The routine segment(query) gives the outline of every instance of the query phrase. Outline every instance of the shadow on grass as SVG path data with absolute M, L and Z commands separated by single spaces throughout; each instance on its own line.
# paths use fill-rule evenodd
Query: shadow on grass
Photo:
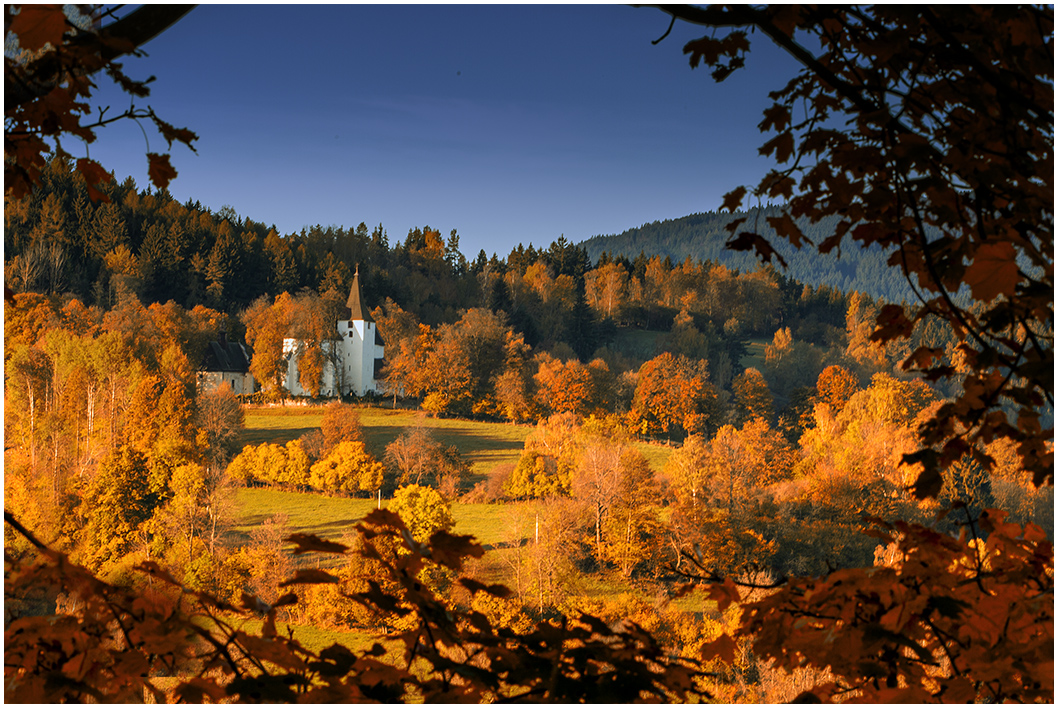
M 429 428 L 432 437 L 446 445 L 453 446 L 471 463 L 480 457 L 489 458 L 491 453 L 498 451 L 508 451 L 512 453 L 520 453 L 524 445 L 524 436 L 520 438 L 505 439 L 482 433 L 474 425 L 457 427 Z M 405 425 L 384 424 L 364 426 L 364 436 L 367 449 L 377 458 L 385 456 L 385 446 L 408 432 L 409 427 Z

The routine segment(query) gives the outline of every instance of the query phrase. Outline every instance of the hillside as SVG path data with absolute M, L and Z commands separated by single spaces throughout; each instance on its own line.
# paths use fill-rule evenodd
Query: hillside
M 632 259 L 639 255 L 669 257 L 676 263 L 688 257 L 716 262 L 745 271 L 755 271 L 759 262 L 755 253 L 730 251 L 724 246 L 730 235 L 724 228 L 733 218 L 748 217 L 745 226 L 754 228 L 772 243 L 788 264 L 785 275 L 810 286 L 828 285 L 844 292 L 858 291 L 893 302 L 913 299 L 913 294 L 903 277 L 887 265 L 888 253 L 877 248 L 865 249 L 846 238 L 840 256 L 835 254 L 824 256 L 811 249 L 797 250 L 776 235 L 764 218 L 779 214 L 780 207 L 771 206 L 735 214 L 708 212 L 655 222 L 614 235 L 598 235 L 580 243 L 594 263 L 603 252 Z M 808 238 L 817 244 L 830 234 L 837 219 L 831 218 L 813 225 L 806 220 L 798 220 L 798 226 Z

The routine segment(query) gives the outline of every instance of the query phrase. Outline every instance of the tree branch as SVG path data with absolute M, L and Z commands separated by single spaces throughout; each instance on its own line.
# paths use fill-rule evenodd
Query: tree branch
M 100 60 L 90 69 L 79 63 L 79 70 L 72 70 L 77 75 L 86 76 L 96 72 L 118 57 L 135 52 L 143 45 L 170 27 L 196 6 L 192 5 L 145 5 L 95 33 L 79 33 L 55 51 L 49 52 L 24 67 L 18 67 L 9 61 L 5 61 L 5 114 L 47 94 L 61 83 L 69 68 L 61 56 L 69 52 L 85 57 L 94 55 Z

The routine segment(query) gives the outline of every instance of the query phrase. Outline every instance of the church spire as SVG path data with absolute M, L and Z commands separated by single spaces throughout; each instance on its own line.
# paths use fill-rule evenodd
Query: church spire
M 354 321 L 374 322 L 373 321 L 368 310 L 363 304 L 363 299 L 359 279 L 359 269 L 357 264 L 346 305 L 350 310 L 350 315 L 349 320 Z

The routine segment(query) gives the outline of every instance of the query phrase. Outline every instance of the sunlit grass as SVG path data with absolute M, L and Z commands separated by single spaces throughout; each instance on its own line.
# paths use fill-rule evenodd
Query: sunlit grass
M 745 342 L 746 348 L 746 355 L 742 357 L 739 365 L 743 370 L 747 368 L 755 368 L 759 370 L 763 369 L 765 362 L 765 347 L 771 343 L 771 340 L 760 339 L 756 340 L 750 340 Z
M 525 439 L 533 427 L 499 423 L 433 418 L 416 411 L 370 407 L 363 407 L 359 412 L 366 448 L 377 458 L 383 457 L 386 447 L 413 426 L 420 425 L 430 430 L 438 441 L 456 448 L 471 467 L 473 474 L 482 475 L 501 463 L 516 463 L 521 453 Z M 253 406 L 244 408 L 245 422 L 240 438 L 240 446 L 260 444 L 266 442 L 282 444 L 319 428 L 324 412 L 324 406 L 302 406 L 280 407 Z
M 355 525 L 379 505 L 377 499 L 360 499 L 326 496 L 321 494 L 285 491 L 266 488 L 241 488 L 236 493 L 236 523 L 230 534 L 229 542 L 235 546 L 249 544 L 251 531 L 275 515 L 286 515 L 289 532 L 314 534 L 323 538 L 340 541 L 351 533 Z M 485 547 L 502 546 L 512 541 L 513 530 L 509 522 L 512 513 L 520 503 L 498 504 L 464 504 L 456 502 L 451 507 L 455 526 L 452 533 L 472 536 Z M 337 558 L 306 554 L 305 563 L 337 563 Z M 390 501 L 383 499 L 381 505 L 385 509 Z

